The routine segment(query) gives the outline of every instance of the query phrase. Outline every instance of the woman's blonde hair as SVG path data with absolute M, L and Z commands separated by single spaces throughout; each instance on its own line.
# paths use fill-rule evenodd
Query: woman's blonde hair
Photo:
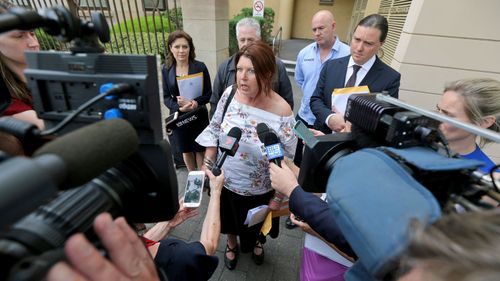
M 462 96 L 464 100 L 464 106 L 465 112 L 469 119 L 475 124 L 480 124 L 484 117 L 489 116 L 493 116 L 496 120 L 488 129 L 492 130 L 496 132 L 500 132 L 500 82 L 490 78 L 477 78 L 473 79 L 463 79 L 451 82 L 445 85 L 445 91 L 452 91 L 456 92 Z M 491 142 L 490 140 L 480 137 L 480 146 L 484 146 L 486 143 Z

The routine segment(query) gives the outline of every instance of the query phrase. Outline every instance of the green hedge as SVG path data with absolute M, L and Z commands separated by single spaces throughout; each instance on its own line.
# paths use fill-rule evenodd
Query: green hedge
M 129 33 L 136 32 L 154 32 L 155 30 L 158 32 L 169 32 L 169 26 L 168 19 L 165 15 L 160 16 L 154 16 L 156 17 L 150 16 L 142 17 L 126 21 L 118 25 L 114 25 L 111 31 L 119 35 L 121 31 L 122 34 L 129 32 Z
M 236 26 L 237 22 L 243 18 L 252 17 L 253 13 L 252 8 L 243 8 L 240 13 L 234 16 L 229 22 L 229 50 L 230 56 L 238 51 L 238 46 L 236 36 Z M 264 12 L 264 17 L 254 17 L 258 21 L 261 27 L 261 37 L 264 42 L 269 42 L 273 39 L 271 34 L 273 27 L 275 13 L 270 7 L 265 7 Z
M 68 45 L 58 40 L 54 37 L 46 33 L 41 29 L 35 29 L 35 33 L 40 45 L 40 49 L 43 50 L 54 50 L 59 51 L 66 50 Z
M 105 44 L 106 50 L 109 52 L 117 53 L 136 54 L 143 54 L 154 55 L 159 54 L 161 58 L 162 63 L 164 62 L 165 58 L 166 47 L 165 46 L 168 35 L 165 31 L 165 42 L 161 34 L 150 32 L 149 34 L 145 32 L 139 32 L 133 33 L 131 32 L 127 34 L 123 32 L 123 37 L 117 37 L 116 40 L 113 36 L 110 43 Z M 155 36 L 159 36 L 156 42 Z
M 182 11 L 180 7 L 176 9 L 171 9 L 167 12 L 160 13 L 160 16 L 147 16 L 125 21 L 118 25 L 114 25 L 111 29 L 111 42 L 105 45 L 108 52 L 118 53 L 149 54 L 147 55 L 160 54 L 162 63 L 165 61 L 166 43 L 169 33 L 169 24 L 168 17 L 170 17 L 170 30 L 173 31 L 178 29 L 182 29 Z M 176 17 L 180 23 L 177 25 L 175 21 Z

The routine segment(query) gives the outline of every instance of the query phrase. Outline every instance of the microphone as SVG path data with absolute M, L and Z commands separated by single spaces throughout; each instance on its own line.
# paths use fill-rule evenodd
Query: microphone
M 264 143 L 265 136 L 266 136 L 269 131 L 270 133 L 270 128 L 264 123 L 258 123 L 256 128 L 259 140 L 263 143 Z
M 264 143 L 265 148 L 269 161 L 274 163 L 280 167 L 281 167 L 281 161 L 284 157 L 284 152 L 281 144 L 277 135 L 264 124 L 260 122 L 257 126 L 257 130 L 259 135 L 259 139 Z M 282 200 L 285 196 L 283 194 L 276 191 L 272 199 L 268 205 L 270 210 L 274 211 L 278 211 L 280 209 Z M 267 132 L 264 128 L 264 125 L 267 129 Z
M 234 156 L 239 146 L 238 142 L 239 142 L 242 133 L 241 129 L 237 127 L 232 127 L 229 132 L 227 136 L 223 134 L 220 138 L 219 144 L 219 148 L 222 152 L 222 155 L 217 160 L 212 169 L 212 173 L 216 176 L 219 176 L 221 173 L 221 168 L 227 156 Z
M 283 148 L 281 144 L 277 135 L 273 132 L 269 131 L 264 137 L 264 144 L 269 161 L 274 163 L 280 167 L 281 167 L 281 161 L 284 157 L 284 153 Z
M 125 159 L 137 150 L 138 146 L 138 137 L 135 129 L 129 122 L 123 119 L 111 119 L 94 123 L 74 131 L 52 141 L 43 146 L 34 153 L 35 158 L 45 155 L 55 155 L 62 161 L 65 166 L 65 172 L 63 177 L 58 180 L 61 189 L 79 186 L 93 179 L 111 167 Z
M 74 131 L 56 139 L 37 150 L 34 158 L 14 157 L 0 163 L 0 211 L 3 215 L 0 220 L 1 226 L 10 224 L 45 202 L 48 197 L 52 196 L 59 190 L 79 186 L 91 180 L 126 158 L 136 151 L 138 144 L 138 139 L 135 129 L 126 121 L 122 119 L 113 119 L 95 123 Z

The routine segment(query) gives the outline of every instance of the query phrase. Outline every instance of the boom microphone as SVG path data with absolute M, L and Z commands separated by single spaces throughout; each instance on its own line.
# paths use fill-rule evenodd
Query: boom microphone
M 56 155 L 64 163 L 66 172 L 65 176 L 60 182 L 60 188 L 64 189 L 81 185 L 93 179 L 114 165 L 125 159 L 137 150 L 138 146 L 138 139 L 137 134 L 134 128 L 130 123 L 123 119 L 112 119 L 98 122 L 84 127 L 67 134 L 46 144 L 33 154 L 37 157 L 48 154 Z
M 217 160 L 212 170 L 212 172 L 215 176 L 219 176 L 221 173 L 221 168 L 227 156 L 234 156 L 239 146 L 238 142 L 239 142 L 242 133 L 241 129 L 237 127 L 232 127 L 229 132 L 227 136 L 223 135 L 222 134 L 221 139 L 219 142 L 219 148 L 222 152 L 222 155 Z
M 138 139 L 134 128 L 126 121 L 122 119 L 115 119 L 95 123 L 65 135 L 47 144 L 35 152 L 35 158 L 14 157 L 5 161 L 0 164 L 0 212 L 2 216 L 0 225 L 7 225 L 23 216 L 34 209 L 59 190 L 81 185 L 98 176 L 112 166 L 127 158 L 137 149 Z

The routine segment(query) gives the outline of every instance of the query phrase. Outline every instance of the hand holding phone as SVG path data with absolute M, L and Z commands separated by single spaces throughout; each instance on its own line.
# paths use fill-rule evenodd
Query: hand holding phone
M 301 120 L 297 120 L 293 128 L 294 132 L 302 139 L 307 146 L 312 147 L 318 142 L 318 141 L 315 136 L 309 129 Z
M 188 174 L 184 196 L 184 201 L 183 206 L 190 208 L 194 208 L 199 207 L 202 199 L 202 194 L 203 194 L 202 190 L 204 185 L 205 177 L 205 171 L 192 171 Z

